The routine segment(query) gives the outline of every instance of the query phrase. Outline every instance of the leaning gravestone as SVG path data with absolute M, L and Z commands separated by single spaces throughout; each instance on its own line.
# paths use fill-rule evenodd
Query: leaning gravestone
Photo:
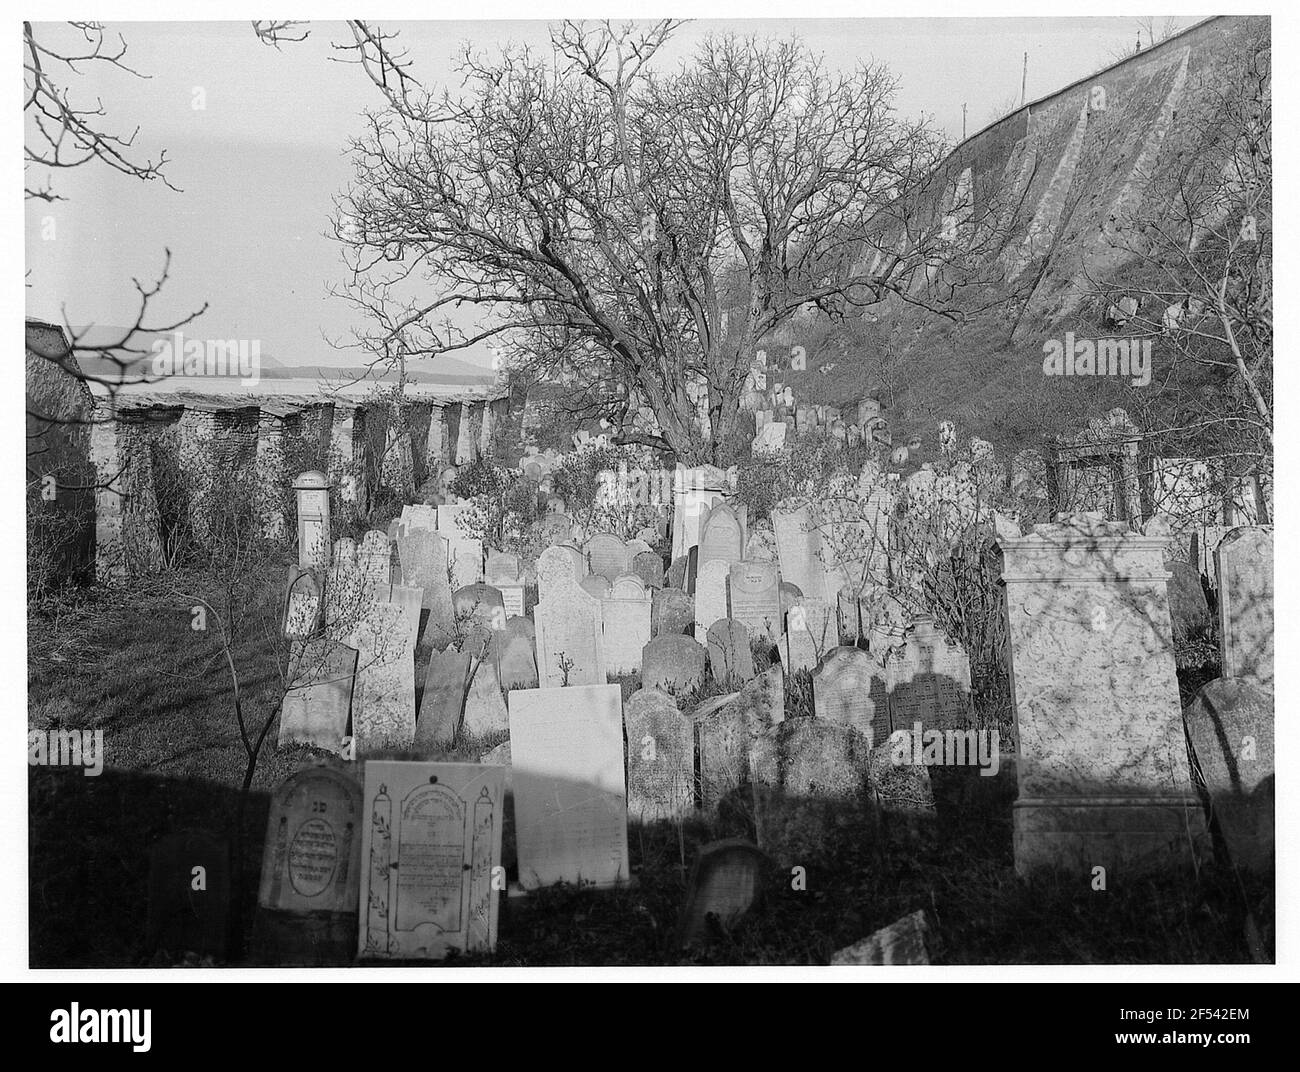
M 1214 554 L 1219 584 L 1219 616 L 1222 677 L 1252 677 L 1267 685 L 1273 683 L 1274 643 L 1273 579 L 1273 531 L 1271 526 L 1234 528 L 1220 542 Z
M 187 952 L 224 960 L 228 953 L 230 901 L 230 850 L 228 841 L 197 833 L 168 835 L 155 843 L 150 853 L 146 942 L 149 950 L 163 950 L 175 957 Z
M 447 542 L 435 532 L 420 528 L 398 537 L 398 547 L 405 584 L 422 589 L 422 610 L 428 612 L 422 639 L 424 646 L 442 650 L 452 640 L 455 615 L 447 566 Z
M 893 729 L 912 731 L 918 723 L 922 732 L 964 730 L 972 719 L 970 663 L 963 649 L 948 642 L 929 617 L 917 618 L 906 634 L 904 644 L 888 662 L 887 675 L 889 718 Z
M 1185 561 L 1175 561 L 1167 564 L 1171 575 L 1168 584 L 1171 617 L 1175 642 L 1180 643 L 1209 632 L 1212 620 L 1197 566 Z
M 501 857 L 502 818 L 504 807 L 504 769 L 476 764 L 368 761 L 365 768 L 365 801 L 370 817 L 364 828 L 359 955 L 364 958 L 403 959 L 443 959 L 454 953 L 491 952 L 496 943 L 499 894 L 505 885 Z
M 495 661 L 485 654 L 475 670 L 465 704 L 463 727 L 468 736 L 481 738 L 509 729 L 509 723 L 507 707 L 502 694 Z
M 450 746 L 459 730 L 466 700 L 471 663 L 470 655 L 450 650 L 442 653 L 435 653 L 428 663 L 419 714 L 413 739 L 413 746 L 422 751 L 439 750 Z
M 511 756 L 520 885 L 527 890 L 562 882 L 611 886 L 629 879 L 621 692 L 619 686 L 600 684 L 561 689 L 551 688 L 513 691 L 509 698 Z
M 583 685 L 603 685 L 607 681 L 601 641 L 603 626 L 601 601 L 590 596 L 575 583 L 557 585 L 534 609 L 534 619 L 539 680 L 543 688 Z
M 607 674 L 619 675 L 640 670 L 643 646 L 651 640 L 651 617 L 652 595 L 639 577 L 633 574 L 621 576 L 614 581 L 608 597 L 602 602 L 602 644 Z
M 1216 679 L 1203 686 L 1183 713 L 1194 760 L 1209 799 L 1210 809 L 1234 866 L 1264 873 L 1274 866 L 1274 787 L 1275 771 L 1273 691 L 1254 679 Z
M 762 873 L 768 862 L 760 849 L 747 839 L 734 838 L 708 844 L 702 847 L 693 867 L 685 905 L 678 925 L 677 944 L 682 947 L 706 938 L 714 931 L 730 932 L 760 897 Z
M 841 857 L 846 846 L 859 844 L 868 839 L 874 826 L 874 812 L 869 781 L 870 740 L 851 727 L 804 717 L 784 721 L 755 736 L 750 747 L 749 767 L 754 796 L 754 810 L 758 845 L 779 865 L 787 867 L 806 862 L 829 862 Z
M 1029 536 L 999 536 L 1012 666 L 1013 709 L 1016 722 L 1019 796 L 1013 808 L 1016 870 L 1023 875 L 1051 866 L 1087 875 L 1100 865 L 1112 875 L 1191 864 L 1204 834 L 1203 817 L 1190 780 L 1175 667 L 1164 558 L 1167 535 L 1134 533 L 1125 522 L 1108 521 L 1095 514 L 1076 514 L 1036 528 Z
M 771 563 L 743 561 L 731 564 L 729 578 L 730 606 L 731 617 L 745 625 L 751 635 L 774 639 L 781 632 L 780 579 L 776 566 Z
M 691 815 L 694 805 L 694 737 L 690 718 L 680 712 L 673 698 L 657 689 L 641 689 L 631 695 L 623 706 L 627 738 L 627 774 L 628 812 L 630 820 L 646 823 L 661 820 L 678 820 Z
M 362 828 L 360 786 L 348 775 L 324 765 L 299 771 L 280 785 L 273 795 L 267 825 L 259 888 L 256 944 L 263 959 L 272 964 L 308 966 L 347 963 L 355 946 L 359 895 Z
M 306 744 L 339 754 L 347 735 L 358 655 L 357 649 L 326 638 L 316 638 L 294 648 L 289 676 L 290 685 L 283 698 L 277 747 L 283 748 L 291 744 Z
M 854 647 L 838 647 L 830 652 L 812 675 L 815 714 L 818 719 L 849 726 L 863 735 L 870 744 L 880 744 L 887 740 L 891 732 L 884 670 L 870 654 Z
M 644 646 L 642 657 L 642 688 L 657 688 L 672 695 L 684 695 L 698 689 L 704 682 L 707 649 L 692 638 L 682 635 L 656 637 Z
M 707 641 L 710 667 L 714 680 L 725 686 L 738 688 L 753 677 L 755 672 L 748 631 L 742 622 L 730 618 L 724 618 L 715 622 L 707 631 Z
M 694 602 L 686 593 L 676 588 L 667 587 L 652 591 L 652 636 L 657 637 L 684 635 L 687 630 L 693 630 L 695 621 Z
M 927 965 L 931 963 L 929 948 L 931 943 L 929 927 L 923 910 L 918 910 L 833 955 L 831 966 L 870 965 Z

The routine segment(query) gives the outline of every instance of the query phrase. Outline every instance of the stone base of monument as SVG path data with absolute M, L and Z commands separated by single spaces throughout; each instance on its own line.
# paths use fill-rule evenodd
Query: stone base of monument
M 1203 811 L 1196 797 L 1059 797 L 1018 799 L 1012 806 L 1015 869 L 1023 877 L 1051 868 L 1090 877 L 1097 866 L 1105 868 L 1108 883 L 1122 876 L 1180 870 L 1208 857 L 1209 843 Z
M 636 889 L 640 884 L 638 878 L 634 875 L 615 883 L 597 884 L 584 882 L 580 887 L 573 887 L 580 892 L 605 893 Z M 506 892 L 508 900 L 513 903 L 525 903 L 529 895 L 538 892 L 547 887 L 524 887 L 517 881 L 509 881 Z

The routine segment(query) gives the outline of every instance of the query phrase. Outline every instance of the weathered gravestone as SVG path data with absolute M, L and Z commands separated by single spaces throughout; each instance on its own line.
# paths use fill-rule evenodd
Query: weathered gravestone
M 1019 796 L 1013 808 L 1016 869 L 1023 875 L 1050 866 L 1088 875 L 1099 865 L 1111 876 L 1190 863 L 1204 836 L 1203 818 L 1190 781 L 1175 668 L 1163 557 L 1168 537 L 1131 532 L 1127 523 L 1106 521 L 1096 514 L 1075 514 L 1021 536 L 1000 535 L 1012 668 L 1013 708 L 1017 730 Z
M 780 579 L 776 566 L 772 563 L 745 561 L 731 564 L 729 575 L 730 613 L 732 618 L 744 624 L 752 636 L 763 636 L 772 641 L 781 632 Z
M 784 720 L 784 689 L 780 667 L 773 667 L 748 683 L 737 693 L 706 702 L 695 709 L 694 720 L 699 766 L 699 792 L 701 805 L 706 811 L 715 812 L 740 789 L 749 783 L 749 752 L 752 738 Z M 752 802 L 745 801 L 746 812 Z
M 293 646 L 289 674 L 290 685 L 283 698 L 277 747 L 283 748 L 291 744 L 305 744 L 337 753 L 341 751 L 347 733 L 358 657 L 357 649 L 327 638 L 315 638 L 303 644 Z
M 713 559 L 703 564 L 697 578 L 695 592 L 695 637 L 702 642 L 706 641 L 708 630 L 714 622 L 728 617 L 727 598 L 727 585 L 730 563 L 722 559 Z
M 698 555 L 700 567 L 712 560 L 721 559 L 729 565 L 741 560 L 743 552 L 741 525 L 734 509 L 725 505 L 719 505 L 709 511 L 704 521 Z
M 819 531 L 814 527 L 809 508 L 803 506 L 796 509 L 773 509 L 772 516 L 782 580 L 797 586 L 806 597 L 822 599 L 827 596 L 821 559 L 821 543 Z
M 610 581 L 602 575 L 593 573 L 582 578 L 579 582 L 579 587 L 593 598 L 602 600 L 608 597 L 610 590 Z
M 504 807 L 504 769 L 476 764 L 368 761 L 365 768 L 365 804 L 370 816 L 364 828 L 359 949 L 362 958 L 405 959 L 442 959 L 453 953 L 489 952 L 495 947 L 499 896 L 505 885 L 501 857 L 502 818 Z
M 506 614 L 522 616 L 524 612 L 524 595 L 525 583 L 522 566 L 518 555 L 501 552 L 492 552 L 488 557 L 485 571 L 487 583 L 499 591 Z
M 449 650 L 431 655 L 427 668 L 419 714 L 413 739 L 413 746 L 425 752 L 450 747 L 460 727 L 468 690 L 472 657 L 468 654 Z
M 424 646 L 440 650 L 452 641 L 455 614 L 447 566 L 447 545 L 445 540 L 435 532 L 423 528 L 410 531 L 397 541 L 405 584 L 422 589 L 422 610 L 427 612 L 422 639 Z
M 676 588 L 667 587 L 654 590 L 652 594 L 652 636 L 657 637 L 683 635 L 688 631 L 693 631 L 695 619 L 694 602 L 686 593 Z
M 560 689 L 515 690 L 509 697 L 511 756 L 520 885 L 527 890 L 562 882 L 610 886 L 628 880 L 627 816 L 620 686 L 602 684 Z
M 631 566 L 632 571 L 641 577 L 647 588 L 661 588 L 664 584 L 664 572 L 662 560 L 655 551 L 642 551 L 633 556 Z
M 288 568 L 288 582 L 286 591 L 283 635 L 291 638 L 302 639 L 312 636 L 320 627 L 323 611 L 323 571 L 318 572 L 292 564 Z
M 301 770 L 284 781 L 273 794 L 267 823 L 258 896 L 255 944 L 264 962 L 281 965 L 319 965 L 347 963 L 356 944 L 362 834 L 361 787 L 349 775 L 325 765 Z
M 505 630 L 494 633 L 491 652 L 496 661 L 498 678 L 502 687 L 507 691 L 517 688 L 536 688 L 540 684 L 537 667 L 535 641 L 535 630 L 531 619 L 516 616 L 507 619 Z
M 835 860 L 847 846 L 858 845 L 870 837 L 875 817 L 869 781 L 870 740 L 851 727 L 812 718 L 796 718 L 782 722 L 752 737 L 749 762 L 758 845 L 781 867 Z
M 567 584 L 576 585 L 585 575 L 585 561 L 580 550 L 570 545 L 558 545 L 545 548 L 538 557 L 536 570 L 539 602 L 546 599 L 557 587 Z
M 483 577 L 483 549 L 481 540 L 469 536 L 464 527 L 462 517 L 469 504 L 457 503 L 438 506 L 438 531 L 447 541 L 452 589 L 459 589 L 479 582 Z
M 476 583 L 457 590 L 453 594 L 453 603 L 459 630 L 462 635 L 461 650 L 477 654 L 484 650 L 494 631 L 504 628 L 506 617 L 502 595 L 498 590 L 484 583 Z
M 1168 585 L 1173 634 L 1176 644 L 1207 633 L 1211 626 L 1212 620 L 1198 569 L 1195 565 L 1184 561 L 1168 562 L 1170 577 Z
M 877 814 L 892 830 L 912 840 L 929 835 L 936 815 L 933 789 L 928 767 L 917 752 L 915 737 L 896 730 L 889 740 L 872 748 L 869 758 L 869 784 Z
M 654 688 L 638 690 L 630 696 L 623 707 L 627 738 L 627 777 L 628 813 L 631 820 L 646 823 L 661 820 L 678 820 L 691 814 L 694 807 L 694 738 L 691 719 L 679 711 L 676 702 L 664 692 Z
M 391 558 L 392 552 L 391 543 L 386 533 L 373 529 L 366 532 L 358 553 L 358 565 L 368 581 L 375 584 L 388 585 L 392 583 L 391 570 Z
M 924 910 L 918 910 L 852 945 L 835 953 L 831 962 L 832 966 L 875 965 L 930 965 L 930 930 Z
M 641 664 L 643 688 L 656 688 L 675 696 L 685 695 L 699 688 L 704 682 L 706 658 L 706 648 L 690 637 L 684 635 L 658 636 L 644 645 Z
M 753 677 L 755 673 L 748 631 L 743 623 L 731 618 L 724 618 L 715 622 L 706 633 L 710 667 L 714 680 L 725 686 L 738 688 Z
M 1183 713 L 1195 763 L 1232 864 L 1251 871 L 1267 871 L 1274 866 L 1274 692 L 1252 678 L 1217 679 L 1203 686 Z
M 726 933 L 734 928 L 759 899 L 763 872 L 768 862 L 761 850 L 746 838 L 734 838 L 703 845 L 693 867 L 685 903 L 678 926 L 677 939 L 678 946 L 686 946 L 709 937 L 716 932 Z
M 464 733 L 477 739 L 509 729 L 508 708 L 503 698 L 495 660 L 485 654 L 475 669 L 465 705 L 463 724 Z
M 601 641 L 603 626 L 601 601 L 592 597 L 575 584 L 559 584 L 533 608 L 539 681 L 544 688 L 584 685 L 602 685 L 606 683 L 606 672 Z
M 146 942 L 149 950 L 162 950 L 175 957 L 186 952 L 223 960 L 228 956 L 230 900 L 230 850 L 228 841 L 201 833 L 168 835 L 154 844 L 150 853 Z
M 1222 539 L 1215 552 L 1219 589 L 1219 611 L 1221 671 L 1223 677 L 1252 677 L 1269 686 L 1273 680 L 1274 645 L 1273 578 L 1273 531 L 1271 526 L 1235 528 Z
M 651 618 L 652 596 L 637 575 L 625 575 L 616 579 L 602 605 L 602 642 L 606 672 L 616 675 L 640 670 L 643 646 L 651 640 Z
M 601 576 L 611 583 L 618 577 L 627 572 L 630 562 L 630 556 L 625 542 L 618 536 L 607 533 L 597 533 L 590 538 L 585 545 L 584 550 L 591 574 Z
M 670 563 L 666 576 L 666 585 L 670 588 L 684 592 L 687 590 L 688 579 L 687 575 L 690 564 L 689 556 L 683 555 Z
M 957 645 L 950 644 L 929 617 L 915 619 L 905 635 L 904 643 L 886 665 L 891 729 L 913 731 L 919 723 L 922 733 L 932 730 L 944 731 L 965 729 L 972 719 L 970 663 L 965 651 Z
M 889 739 L 890 731 L 885 672 L 871 654 L 854 647 L 837 647 L 830 652 L 812 675 L 815 718 L 851 727 L 863 735 L 870 744 L 879 744 Z
M 353 703 L 353 733 L 357 756 L 378 750 L 410 748 L 415 730 L 414 640 L 409 629 L 409 613 L 402 605 L 377 600 L 353 629 L 349 644 L 359 652 Z

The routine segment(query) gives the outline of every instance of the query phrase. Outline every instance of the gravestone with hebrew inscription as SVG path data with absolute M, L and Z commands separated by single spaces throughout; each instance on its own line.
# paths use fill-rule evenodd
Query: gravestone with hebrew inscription
M 891 728 L 912 731 L 918 723 L 923 731 L 964 730 L 972 720 L 970 663 L 965 651 L 959 646 L 950 643 L 929 617 L 916 618 L 905 635 L 904 644 L 888 662 L 887 677 Z
M 762 636 L 772 640 L 781 633 L 780 578 L 778 570 L 774 563 L 743 561 L 731 564 L 729 576 L 730 616 L 745 625 L 752 637 Z
M 306 768 L 289 777 L 273 792 L 264 843 L 254 944 L 260 961 L 281 965 L 322 965 L 347 963 L 356 944 L 362 833 L 361 787 L 346 773 L 324 765 Z
M 657 689 L 640 689 L 631 695 L 623 706 L 627 738 L 628 813 L 631 820 L 641 822 L 681 819 L 691 814 L 694 806 L 694 737 L 691 719 L 680 711 L 672 697 Z
M 796 585 L 807 598 L 824 598 L 826 594 L 821 554 L 820 534 L 814 525 L 809 508 L 805 505 L 794 509 L 774 508 L 772 513 L 781 577 L 784 582 Z
M 563 882 L 605 887 L 628 881 L 627 818 L 621 693 L 619 686 L 606 684 L 513 691 L 509 697 L 510 733 L 519 881 L 526 890 Z
M 367 813 L 363 841 L 359 954 L 364 959 L 444 959 L 454 953 L 491 953 L 496 941 L 499 897 L 505 885 L 500 855 L 504 801 L 504 768 L 479 764 L 370 761 L 365 766 L 364 807 Z
M 815 717 L 851 727 L 863 735 L 870 744 L 880 744 L 887 740 L 891 731 L 885 670 L 869 653 L 855 647 L 838 647 L 829 653 L 812 675 Z

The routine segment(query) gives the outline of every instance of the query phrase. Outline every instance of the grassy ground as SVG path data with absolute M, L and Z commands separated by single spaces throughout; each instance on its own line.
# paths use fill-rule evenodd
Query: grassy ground
M 610 893 L 562 887 L 503 902 L 497 952 L 463 962 L 501 965 L 824 964 L 841 948 L 919 908 L 928 910 L 937 930 L 936 961 L 947 964 L 1248 962 L 1245 905 L 1271 951 L 1272 881 L 1239 879 L 1221 863 L 1208 862 L 1196 877 L 1172 876 L 1094 891 L 1075 876 L 1048 877 L 1030 885 L 1016 879 L 1012 865 L 1010 804 L 1014 791 L 1007 779 L 980 779 L 972 769 L 933 769 L 938 816 L 920 841 L 887 831 L 844 844 L 833 861 L 809 862 L 806 890 L 793 890 L 790 875 L 774 869 L 765 876 L 763 900 L 734 932 L 683 953 L 671 941 L 697 847 L 716 837 L 745 832 L 736 821 L 629 827 L 629 847 L 635 887 Z M 142 966 L 153 962 L 145 945 L 149 848 L 168 833 L 203 830 L 234 838 L 245 758 L 234 723 L 227 677 L 209 642 L 190 629 L 190 605 L 165 591 L 144 589 L 89 598 L 30 623 L 29 722 L 33 728 L 103 728 L 107 768 L 96 778 L 73 769 L 33 767 L 29 772 L 31 963 L 35 966 Z M 238 900 L 246 919 L 254 907 L 270 789 L 312 757 L 309 748 L 275 751 L 273 726 L 247 801 Z M 273 703 L 277 678 L 271 646 L 252 637 L 237 649 L 248 705 L 259 717 Z M 266 566 L 267 599 L 279 600 L 285 564 Z M 490 741 L 465 743 L 445 758 L 476 759 Z M 252 955 L 245 940 L 236 961 Z

